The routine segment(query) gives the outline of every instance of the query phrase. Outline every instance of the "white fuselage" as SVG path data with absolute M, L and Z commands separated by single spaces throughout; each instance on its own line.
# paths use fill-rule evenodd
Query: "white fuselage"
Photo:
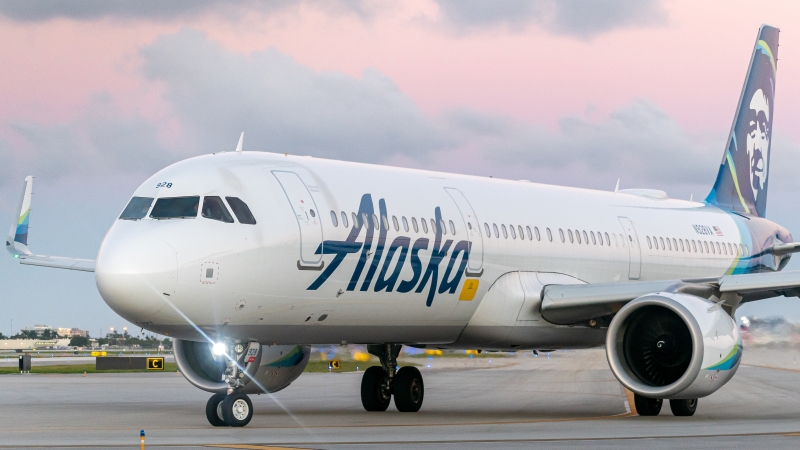
M 492 314 L 510 314 L 521 320 L 494 320 L 503 327 L 527 327 L 521 347 L 540 348 L 546 343 L 535 336 L 559 329 L 564 337 L 547 337 L 552 346 L 581 346 L 602 344 L 603 330 L 555 326 L 539 319 L 537 309 L 517 314 L 524 303 L 502 306 L 514 294 L 502 294 L 534 276 L 544 285 L 549 276 L 587 283 L 709 277 L 735 272 L 758 246 L 736 216 L 703 203 L 486 178 L 256 152 L 237 152 L 202 156 L 177 163 L 150 177 L 133 195 L 138 197 L 235 196 L 247 203 L 257 224 L 227 223 L 205 218 L 117 220 L 107 234 L 97 258 L 96 281 L 103 298 L 120 315 L 145 328 L 182 338 L 198 339 L 202 334 L 288 344 L 365 343 L 391 342 L 456 346 L 467 325 L 492 324 Z M 438 207 L 445 230 L 440 236 L 439 269 L 420 287 L 431 262 L 436 236 L 430 225 Z M 354 229 L 353 215 L 363 222 L 365 204 L 374 211 L 379 229 L 372 229 L 369 243 L 366 228 L 374 223 Z M 510 274 L 520 279 L 486 296 L 497 280 Z M 463 345 L 480 346 L 480 332 Z M 405 244 L 407 249 L 402 266 L 396 267 Z M 391 262 L 386 260 L 392 243 L 396 243 Z M 430 295 L 430 283 L 435 277 L 437 291 Z M 391 293 L 386 285 L 397 270 Z M 334 253 L 344 247 L 351 253 Z M 337 257 L 340 265 L 330 270 Z M 419 224 L 426 220 L 427 232 Z

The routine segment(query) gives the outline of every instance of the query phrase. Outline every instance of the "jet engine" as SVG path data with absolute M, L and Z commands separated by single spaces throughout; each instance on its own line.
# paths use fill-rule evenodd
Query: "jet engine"
M 639 297 L 621 308 L 610 324 L 606 340 L 606 353 L 611 370 L 619 381 L 631 391 L 644 397 L 659 399 L 692 399 L 710 395 L 730 380 L 738 368 L 742 352 L 741 335 L 735 322 L 717 303 L 688 294 L 663 292 Z
M 310 354 L 310 346 L 274 345 L 262 345 L 254 342 L 249 344 L 243 360 L 238 363 L 246 371 L 242 380 L 245 386 L 242 392 L 251 394 L 276 392 L 285 388 L 301 375 L 307 365 Z M 222 379 L 226 366 L 226 356 L 213 354 L 211 343 L 174 339 L 174 353 L 177 364 L 181 372 L 190 383 L 203 390 L 216 393 L 227 391 L 227 385 Z

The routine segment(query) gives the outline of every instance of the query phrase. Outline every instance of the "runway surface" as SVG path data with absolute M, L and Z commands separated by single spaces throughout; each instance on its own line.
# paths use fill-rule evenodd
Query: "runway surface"
M 786 368 L 769 368 L 743 365 L 732 381 L 715 394 L 701 400 L 694 418 L 673 417 L 666 404 L 659 417 L 643 418 L 627 413 L 625 394 L 609 370 L 602 350 L 552 353 L 552 357 L 503 358 L 492 361 L 443 358 L 421 360 L 426 390 L 423 409 L 417 413 L 399 413 L 392 405 L 387 413 L 366 413 L 359 401 L 360 373 L 307 373 L 275 396 L 252 396 L 256 415 L 246 428 L 215 428 L 208 425 L 203 411 L 208 394 L 195 388 L 176 373 L 95 374 L 91 375 L 0 375 L 0 448 L 138 448 L 140 428 L 146 430 L 146 448 L 313 448 L 317 449 L 456 448 L 614 448 L 636 446 L 659 448 L 798 448 L 800 444 L 800 372 L 791 368 L 795 363 L 780 350 L 768 357 L 753 355 L 750 359 L 766 365 L 775 358 Z

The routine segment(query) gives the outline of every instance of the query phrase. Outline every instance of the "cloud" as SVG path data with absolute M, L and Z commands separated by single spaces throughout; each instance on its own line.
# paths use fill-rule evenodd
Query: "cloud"
M 378 5 L 374 2 L 363 0 L 273 0 L 266 1 L 252 0 L 54 0 L 0 0 L 0 15 L 16 21 L 25 22 L 38 22 L 61 18 L 84 21 L 89 21 L 104 18 L 113 18 L 125 20 L 143 20 L 164 21 L 193 18 L 206 14 L 211 14 L 235 19 L 247 12 L 252 11 L 268 14 L 292 9 L 304 4 L 312 5 L 326 12 L 334 14 L 354 14 L 364 19 L 371 18 Z
M 10 176 L 0 176 L 0 183 L 31 174 L 50 179 L 57 179 L 64 176 L 127 173 L 149 174 L 188 155 L 177 148 L 166 148 L 159 138 L 160 131 L 157 124 L 140 116 L 123 114 L 107 94 L 98 94 L 92 100 L 88 108 L 73 120 L 64 123 L 48 124 L 33 122 L 14 122 L 7 125 L 7 133 L 13 136 L 16 145 L 12 146 L 0 140 L 0 154 L 6 162 L 3 166 Z
M 588 39 L 609 31 L 623 28 L 664 24 L 667 20 L 667 14 L 658 0 L 501 0 L 490 2 L 479 0 L 435 0 L 444 19 L 460 33 L 469 33 L 497 27 L 505 27 L 512 31 L 523 31 L 531 25 L 536 25 L 553 34 L 573 36 Z
M 689 133 L 657 106 L 648 101 L 639 99 L 612 112 L 600 122 L 594 122 L 574 116 L 562 118 L 555 130 L 537 125 L 466 109 L 450 112 L 446 118 L 452 133 L 462 137 L 462 144 L 476 148 L 485 160 L 496 168 L 505 168 L 519 176 L 525 172 L 544 177 L 546 182 L 586 186 L 588 180 L 580 180 L 584 176 L 612 178 L 621 177 L 629 183 L 637 183 L 639 187 L 665 188 L 677 185 L 712 185 L 722 154 L 724 136 L 697 136 Z
M 334 71 L 317 72 L 274 49 L 247 55 L 226 50 L 200 32 L 185 30 L 177 34 L 160 37 L 141 51 L 144 61 L 144 75 L 152 81 L 163 84 L 166 100 L 172 107 L 187 136 L 194 137 L 197 152 L 204 153 L 233 149 L 240 131 L 245 131 L 245 149 L 318 156 L 379 163 L 395 153 L 421 158 L 432 151 L 449 145 L 449 141 L 431 121 L 422 115 L 409 97 L 405 95 L 391 79 L 374 69 L 365 70 L 360 79 Z

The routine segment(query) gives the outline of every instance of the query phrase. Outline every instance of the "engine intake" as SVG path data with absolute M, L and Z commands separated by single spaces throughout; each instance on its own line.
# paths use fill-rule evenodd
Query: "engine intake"
M 700 297 L 677 293 L 658 293 L 644 296 L 630 302 L 619 311 L 609 326 L 606 342 L 606 350 L 610 368 L 620 382 L 633 392 L 646 397 L 665 399 L 697 398 L 709 395 L 724 385 L 733 375 L 738 368 L 742 350 L 739 330 L 732 318 L 718 305 Z
M 284 389 L 302 374 L 308 362 L 310 354 L 310 346 L 274 345 L 259 345 L 255 344 L 259 350 L 251 362 L 243 363 L 246 375 L 242 380 L 245 385 L 243 393 L 271 393 Z M 210 343 L 174 339 L 174 353 L 177 365 L 185 378 L 196 387 L 209 392 L 226 392 L 227 384 L 221 380 L 226 367 L 225 357 L 213 355 Z

